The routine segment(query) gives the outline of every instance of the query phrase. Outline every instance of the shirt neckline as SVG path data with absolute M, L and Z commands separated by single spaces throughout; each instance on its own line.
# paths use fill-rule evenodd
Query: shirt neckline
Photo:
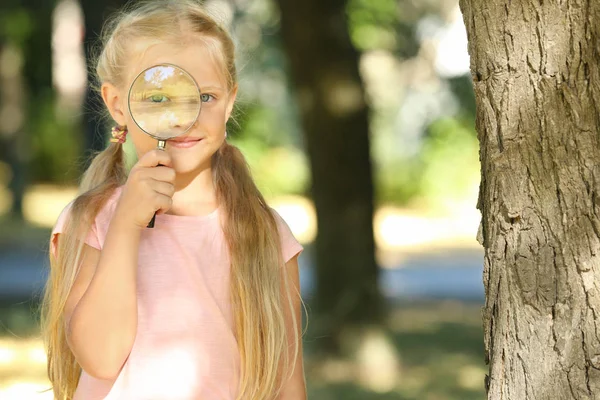
M 195 223 L 209 221 L 215 219 L 219 214 L 222 208 L 221 203 L 214 210 L 207 214 L 203 215 L 181 215 L 161 213 L 162 214 L 156 214 L 156 221 L 160 220 L 164 222 L 171 223 L 186 223 L 191 222 Z M 124 185 L 121 185 L 118 189 L 118 196 L 122 191 Z
M 209 213 L 204 215 L 181 215 L 161 213 L 156 215 L 156 220 L 160 220 L 178 222 L 197 222 L 211 220 L 215 218 L 218 214 L 221 208 L 221 204 L 218 207 Z

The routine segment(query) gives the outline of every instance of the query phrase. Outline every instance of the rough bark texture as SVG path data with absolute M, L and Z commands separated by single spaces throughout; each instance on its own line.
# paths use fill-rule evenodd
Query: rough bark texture
M 485 247 L 484 278 L 486 301 L 483 313 L 486 353 L 490 366 L 488 399 L 524 400 L 537 399 L 600 399 L 600 295 L 598 279 L 600 275 L 600 139 L 599 135 L 600 89 L 600 3 L 596 0 L 461 0 L 460 4 L 468 33 L 472 75 L 477 102 L 477 123 L 482 171 L 478 206 L 483 216 L 477 240 Z
M 377 284 L 377 266 L 375 260 L 372 220 L 373 214 L 373 194 L 368 125 L 368 109 L 364 101 L 364 92 L 358 68 L 359 55 L 351 44 L 346 25 L 345 0 L 278 0 L 281 16 L 281 29 L 284 47 L 288 57 L 290 73 L 296 92 L 305 134 L 305 140 L 311 165 L 312 195 L 317 210 L 318 234 L 316 241 L 316 269 L 317 285 L 314 309 L 322 314 L 318 325 L 324 330 L 319 333 L 319 344 L 327 344 L 335 350 L 342 329 L 353 324 L 378 321 L 382 314 L 382 303 Z

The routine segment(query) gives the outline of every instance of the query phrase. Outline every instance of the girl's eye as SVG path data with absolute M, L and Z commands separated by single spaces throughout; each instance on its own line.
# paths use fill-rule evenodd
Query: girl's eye
M 169 100 L 166 96 L 158 94 L 154 95 L 152 95 L 147 98 L 152 102 L 157 103 L 159 103 L 169 101 Z
M 201 94 L 201 100 L 202 102 L 206 102 L 210 101 L 211 97 L 213 100 L 214 98 L 215 97 L 209 94 Z

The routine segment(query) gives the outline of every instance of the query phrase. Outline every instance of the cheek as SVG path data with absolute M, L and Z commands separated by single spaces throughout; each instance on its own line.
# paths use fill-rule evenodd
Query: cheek
M 148 135 L 143 132 L 134 124 L 134 128 L 129 130 L 129 135 L 133 143 L 139 158 L 147 152 L 157 147 L 157 141 Z
M 224 106 L 219 105 L 209 109 L 206 106 L 201 112 L 200 120 L 207 130 L 208 128 L 212 133 L 216 133 L 225 129 L 226 117 L 226 110 Z

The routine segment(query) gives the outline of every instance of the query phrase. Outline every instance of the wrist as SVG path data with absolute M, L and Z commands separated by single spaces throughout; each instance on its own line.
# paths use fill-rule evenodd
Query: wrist
M 112 218 L 111 225 L 116 225 L 119 231 L 125 231 L 129 233 L 140 233 L 145 228 L 137 224 L 130 211 L 125 210 L 124 208 L 117 205 L 114 213 Z

